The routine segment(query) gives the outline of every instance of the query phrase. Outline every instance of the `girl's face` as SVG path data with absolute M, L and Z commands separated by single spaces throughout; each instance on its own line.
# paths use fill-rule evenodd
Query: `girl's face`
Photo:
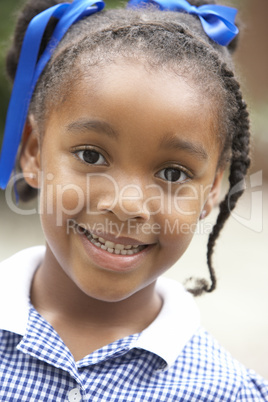
M 172 73 L 161 71 L 148 72 L 142 65 L 123 62 L 105 67 L 94 80 L 86 79 L 74 85 L 64 102 L 52 110 L 46 123 L 43 145 L 39 151 L 30 143 L 34 141 L 34 134 L 27 144 L 33 165 L 32 170 L 38 169 L 39 176 L 41 219 L 47 242 L 47 253 L 50 272 L 63 270 L 69 280 L 85 294 L 99 300 L 110 301 L 123 300 L 139 291 L 144 290 L 179 259 L 190 244 L 197 223 L 203 208 L 209 213 L 216 200 L 222 174 L 216 172 L 219 151 L 214 120 L 209 100 L 202 96 L 197 86 Z

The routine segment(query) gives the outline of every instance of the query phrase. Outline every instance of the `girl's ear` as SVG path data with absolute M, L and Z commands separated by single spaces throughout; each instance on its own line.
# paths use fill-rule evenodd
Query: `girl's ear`
M 20 154 L 20 164 L 25 180 L 30 186 L 35 188 L 39 188 L 40 159 L 40 143 L 38 135 L 38 131 L 36 128 L 36 123 L 33 116 L 30 116 L 27 120 L 24 129 L 22 139 L 22 146 Z
M 200 219 L 204 219 L 205 217 L 209 215 L 212 210 L 218 202 L 221 190 L 221 185 L 224 172 L 224 170 L 218 170 L 215 177 L 213 184 L 211 188 L 204 206 L 203 205 L 203 210 L 202 210 L 200 215 Z

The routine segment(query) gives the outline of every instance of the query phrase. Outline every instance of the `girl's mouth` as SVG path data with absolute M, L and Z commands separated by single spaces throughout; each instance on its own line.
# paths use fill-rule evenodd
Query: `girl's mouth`
M 155 244 L 146 244 L 132 238 L 119 237 L 117 240 L 122 242 L 117 244 L 115 235 L 109 234 L 100 234 L 92 233 L 77 225 L 78 232 L 81 236 L 82 241 L 85 250 L 90 260 L 96 265 L 102 268 L 118 272 L 126 272 L 131 271 L 137 267 L 146 257 Z M 102 237 L 103 235 L 106 239 Z
M 133 255 L 138 253 L 143 250 L 148 246 L 146 245 L 124 245 L 119 243 L 115 243 L 104 239 L 104 238 L 98 236 L 87 231 L 85 231 L 85 235 L 90 242 L 97 247 L 98 247 L 112 254 L 121 255 Z

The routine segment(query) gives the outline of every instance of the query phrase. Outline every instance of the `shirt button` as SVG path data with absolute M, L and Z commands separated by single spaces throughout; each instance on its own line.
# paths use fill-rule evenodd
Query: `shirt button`
M 68 394 L 68 398 L 69 402 L 78 402 L 82 400 L 81 394 L 79 388 L 75 388 L 71 390 Z

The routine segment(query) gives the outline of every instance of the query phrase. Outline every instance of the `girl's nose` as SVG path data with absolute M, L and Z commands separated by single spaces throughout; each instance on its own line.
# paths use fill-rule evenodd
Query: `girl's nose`
M 101 212 L 110 212 L 117 216 L 120 221 L 126 221 L 130 219 L 139 219 L 147 222 L 150 218 L 150 213 L 145 204 L 143 191 L 136 185 L 126 185 L 125 187 L 120 189 L 120 191 L 116 194 L 112 194 L 112 195 L 107 192 L 101 195 L 98 201 L 97 206 L 97 210 Z

